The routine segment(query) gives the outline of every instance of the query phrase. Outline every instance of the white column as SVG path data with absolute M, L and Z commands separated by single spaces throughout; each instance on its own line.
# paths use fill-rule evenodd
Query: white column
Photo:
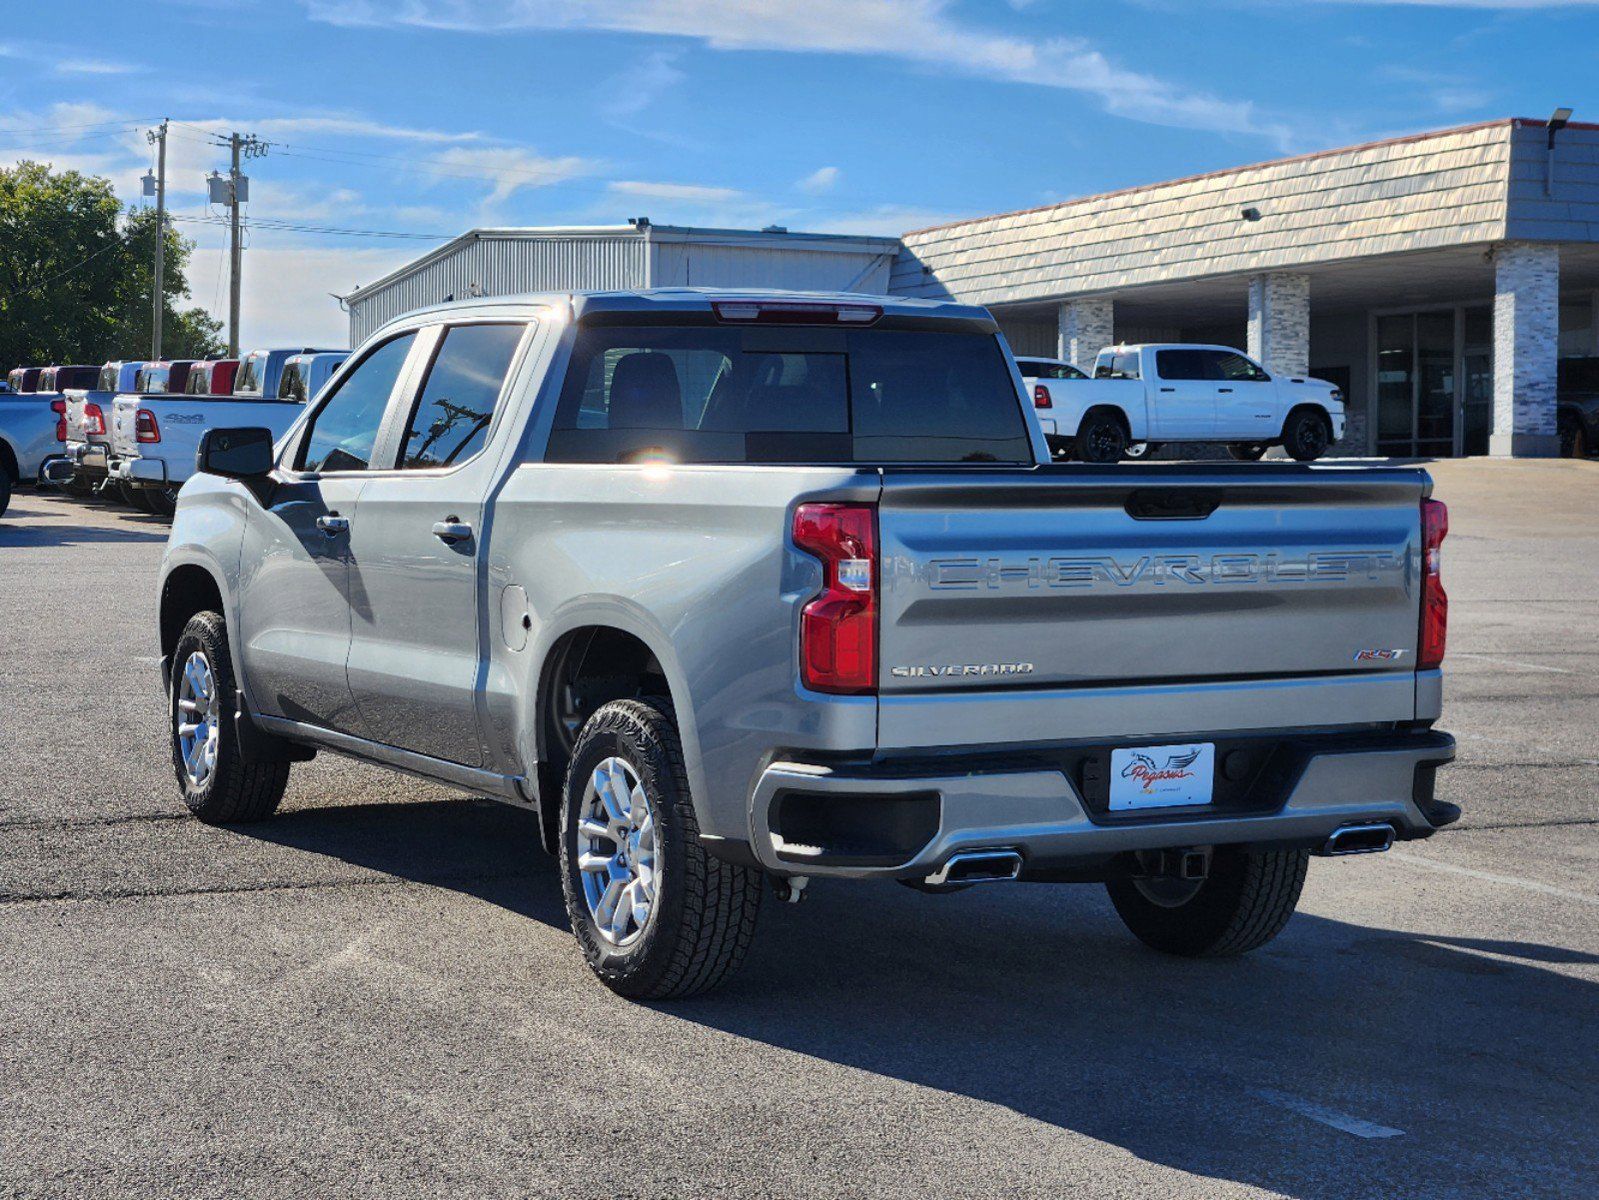
M 1303 377 L 1309 372 L 1309 276 L 1301 273 L 1274 273 L 1254 276 L 1249 280 L 1248 301 L 1248 353 L 1271 373 Z
M 1058 341 L 1057 357 L 1091 373 L 1099 350 L 1114 343 L 1114 301 L 1108 297 L 1061 302 L 1057 315 Z
M 1516 241 L 1499 243 L 1493 250 L 1496 279 L 1494 310 L 1493 412 L 1490 451 L 1491 455 L 1550 456 L 1558 453 L 1556 386 L 1559 333 L 1559 250 L 1556 244 Z

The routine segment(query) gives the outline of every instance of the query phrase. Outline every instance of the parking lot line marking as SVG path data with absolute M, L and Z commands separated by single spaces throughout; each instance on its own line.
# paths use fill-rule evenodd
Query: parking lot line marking
M 1566 674 L 1575 673 L 1570 669 L 1475 653 L 1463 652 L 1455 652 L 1453 657 L 1471 659 L 1515 667 L 1527 670 Z
M 1515 887 L 1599 907 L 1599 897 L 1591 896 L 1532 880 L 1492 873 L 1422 857 L 1406 852 L 1390 851 L 1388 856 L 1399 861 L 1433 870 L 1474 878 Z
M 1310 1119 L 1361 1138 L 1378 1139 L 1404 1136 L 1405 1131 L 1371 1122 L 1349 1115 L 1291 1094 L 1269 1089 L 1252 1089 L 1252 1094 L 1261 1099 Z

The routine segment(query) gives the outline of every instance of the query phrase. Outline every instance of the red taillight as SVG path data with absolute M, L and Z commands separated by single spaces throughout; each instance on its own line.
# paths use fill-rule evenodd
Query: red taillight
M 877 565 L 876 509 L 873 504 L 800 504 L 795 513 L 792 536 L 796 547 L 821 559 L 824 567 L 824 590 L 804 606 L 801 617 L 800 656 L 802 679 L 806 687 L 822 692 L 852 694 L 876 691 L 877 673 Z
M 103 436 L 107 433 L 103 412 L 97 404 L 87 403 L 84 409 L 84 418 L 85 432 L 87 436 Z
M 137 443 L 160 443 L 161 437 L 157 420 L 152 411 L 147 409 L 138 409 L 135 416 L 135 429 Z
M 1036 409 L 1052 409 L 1052 400 L 1049 390 L 1042 384 L 1036 384 L 1033 393 L 1033 401 Z
M 51 401 L 51 409 L 57 416 L 55 435 L 57 441 L 63 443 L 67 441 L 66 401 L 62 400 Z
M 1448 512 L 1445 503 L 1425 498 L 1421 503 L 1422 540 L 1423 550 L 1421 581 L 1421 619 L 1417 669 L 1429 669 L 1439 667 L 1445 655 L 1447 630 L 1448 598 L 1441 581 L 1441 545 L 1448 532 Z

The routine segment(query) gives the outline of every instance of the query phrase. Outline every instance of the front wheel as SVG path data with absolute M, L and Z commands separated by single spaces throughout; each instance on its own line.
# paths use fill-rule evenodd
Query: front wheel
M 1167 953 L 1189 957 L 1221 957 L 1242 954 L 1266 944 L 1282 930 L 1296 908 L 1308 866 L 1308 851 L 1264 851 L 1242 846 L 1222 846 L 1214 849 L 1207 878 L 1195 881 L 1160 878 L 1131 878 L 1112 880 L 1106 887 L 1122 921 L 1146 945 Z
M 1309 409 L 1302 409 L 1290 414 L 1283 431 L 1283 445 L 1288 454 L 1297 461 L 1306 462 L 1315 460 L 1322 456 L 1331 445 L 1331 432 L 1327 419 L 1319 412 Z
M 1584 430 L 1579 420 L 1569 417 L 1562 417 L 1558 425 L 1559 439 L 1559 452 L 1561 457 L 1574 458 L 1588 457 L 1588 445 Z
M 200 820 L 214 824 L 234 824 L 263 819 L 276 811 L 288 779 L 288 762 L 246 762 L 241 752 L 235 721 L 237 698 L 226 626 L 220 613 L 205 610 L 189 619 L 173 653 L 169 693 L 169 722 L 174 770 L 187 807 Z
M 664 705 L 644 700 L 615 700 L 600 707 L 585 723 L 577 739 L 565 782 L 561 837 L 562 885 L 571 927 L 591 969 L 612 991 L 629 998 L 657 1000 L 685 996 L 712 988 L 734 973 L 752 939 L 762 892 L 760 872 L 711 857 L 701 843 L 675 721 Z

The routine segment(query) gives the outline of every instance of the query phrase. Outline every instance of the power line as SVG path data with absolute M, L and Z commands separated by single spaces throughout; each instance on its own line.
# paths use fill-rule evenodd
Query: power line
M 246 229 L 260 229 L 266 231 L 301 232 L 351 236 L 436 241 L 450 240 L 459 234 L 437 234 L 405 231 L 375 230 L 312 224 L 285 219 L 251 217 L 242 222 Z M 228 218 L 211 215 L 191 215 L 169 214 L 167 220 L 224 227 L 229 225 Z

